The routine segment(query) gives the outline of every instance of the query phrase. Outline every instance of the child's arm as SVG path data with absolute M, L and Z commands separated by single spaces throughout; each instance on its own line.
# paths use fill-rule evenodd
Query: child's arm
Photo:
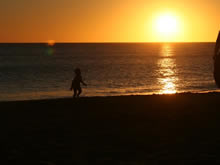
M 82 79 L 81 83 L 85 86 L 87 86 L 87 85 Z
M 83 78 L 80 78 L 80 82 L 85 86 L 87 86 L 87 84 L 81 79 Z

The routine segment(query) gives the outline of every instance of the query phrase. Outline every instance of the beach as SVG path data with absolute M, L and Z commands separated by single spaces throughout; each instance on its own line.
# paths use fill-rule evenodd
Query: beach
M 120 164 L 133 165 L 146 164 L 150 165 L 163 164 L 220 164 L 220 93 L 205 93 L 201 94 L 183 93 L 184 94 L 162 95 L 130 96 L 96 97 L 84 97 L 76 99 L 69 98 L 28 101 L 18 101 L 0 102 L 1 116 L 1 152 L 4 158 L 0 160 L 2 164 L 29 164 L 33 165 L 42 164 L 58 165 L 81 164 Z

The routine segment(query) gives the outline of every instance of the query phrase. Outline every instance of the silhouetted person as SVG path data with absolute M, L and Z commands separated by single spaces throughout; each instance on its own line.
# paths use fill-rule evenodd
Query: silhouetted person
M 81 83 L 86 86 L 87 86 L 87 84 L 83 82 L 80 69 L 78 68 L 77 68 L 73 71 L 75 72 L 75 76 L 73 80 L 72 81 L 71 88 L 69 89 L 74 91 L 73 98 L 78 97 L 79 97 L 82 91 L 80 84 Z

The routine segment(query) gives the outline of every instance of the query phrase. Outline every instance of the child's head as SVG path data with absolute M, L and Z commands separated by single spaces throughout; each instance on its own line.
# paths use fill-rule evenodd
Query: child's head
M 74 71 L 76 75 L 80 75 L 81 73 L 80 69 L 78 68 L 77 67 Z

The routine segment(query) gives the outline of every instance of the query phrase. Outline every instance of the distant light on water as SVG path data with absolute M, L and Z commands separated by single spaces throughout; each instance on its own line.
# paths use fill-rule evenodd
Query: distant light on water
M 47 46 L 54 46 L 55 42 L 54 40 L 48 40 L 47 44 L 49 45 Z
M 54 54 L 54 51 L 53 46 L 55 45 L 55 41 L 53 40 L 48 40 L 47 44 L 48 46 L 47 51 L 46 49 L 46 54 L 50 56 Z
M 161 57 L 158 61 L 159 73 L 158 81 L 161 86 L 160 94 L 173 94 L 177 93 L 176 86 L 176 82 L 178 81 L 178 77 L 176 75 L 176 63 L 174 58 L 172 58 L 173 54 L 172 51 L 173 51 L 171 46 L 169 44 L 165 44 L 162 48 L 161 55 Z

